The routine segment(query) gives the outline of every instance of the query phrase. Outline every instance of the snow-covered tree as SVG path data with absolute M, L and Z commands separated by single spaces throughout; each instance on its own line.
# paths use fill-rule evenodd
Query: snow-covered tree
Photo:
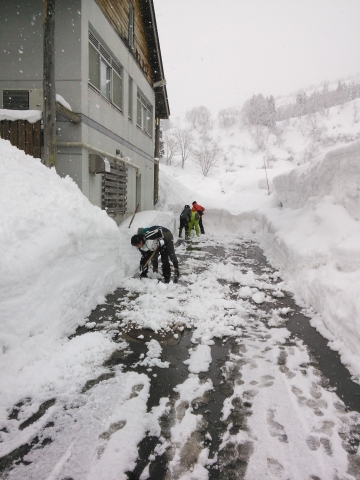
M 233 106 L 235 107 L 230 107 L 223 109 L 219 110 L 218 116 L 219 126 L 223 128 L 229 127 L 237 123 L 241 117 L 241 111 L 240 107 Z
M 264 98 L 262 94 L 258 94 L 260 95 L 255 95 L 249 100 L 245 102 L 243 109 L 243 114 L 245 122 L 251 125 L 261 125 L 271 127 L 275 126 L 275 115 L 276 115 L 274 98 L 272 96 L 268 99 Z
M 204 106 L 200 106 L 198 107 L 194 107 L 189 111 L 186 112 L 185 117 L 186 121 L 191 124 L 193 128 L 201 132 L 210 130 L 212 126 L 211 123 L 211 114 L 209 110 Z

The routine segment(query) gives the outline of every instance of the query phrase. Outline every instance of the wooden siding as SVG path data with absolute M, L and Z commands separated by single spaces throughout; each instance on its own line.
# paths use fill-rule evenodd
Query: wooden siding
M 148 42 L 145 32 L 141 11 L 140 2 L 143 0 L 133 0 L 134 10 L 135 10 L 134 29 L 134 48 L 133 53 L 136 60 L 142 69 L 149 82 L 153 84 L 153 74 L 151 66 Z M 128 46 L 129 14 L 129 10 L 130 0 L 96 0 L 96 2 L 113 28 Z

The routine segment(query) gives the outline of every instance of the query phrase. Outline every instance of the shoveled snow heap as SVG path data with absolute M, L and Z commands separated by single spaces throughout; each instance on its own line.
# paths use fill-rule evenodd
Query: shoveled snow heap
M 2 253 L 0 261 L 0 305 L 1 311 L 0 340 L 3 351 L 28 341 L 34 342 L 36 335 L 44 335 L 44 339 L 63 337 L 64 332 L 72 332 L 78 323 L 78 314 L 85 316 L 115 284 L 118 277 L 117 265 L 119 234 L 116 224 L 100 209 L 91 205 L 71 178 L 61 179 L 54 169 L 48 169 L 38 160 L 26 155 L 6 141 L 0 140 L 1 149 L 0 178 L 1 229 Z
M 0 382 L 2 393 L 1 397 L 0 422 L 5 418 L 7 408 L 27 392 L 33 395 L 52 383 L 60 385 L 72 378 L 72 384 L 82 383 L 95 364 L 101 363 L 111 349 L 111 342 L 99 335 L 87 336 L 69 343 L 66 337 L 84 322 L 90 312 L 117 283 L 121 271 L 119 267 L 119 231 L 115 223 L 100 209 L 91 205 L 70 178 L 61 179 L 55 171 L 47 168 L 37 160 L 0 139 L 0 233 L 1 243 L 0 266 L 0 327 L 1 367 Z
M 276 208 L 264 209 L 263 224 L 263 244 L 269 256 L 274 263 L 282 268 L 286 279 L 293 289 L 307 304 L 312 306 L 321 316 L 314 324 L 331 342 L 333 348 L 340 351 L 343 362 L 349 366 L 354 375 L 360 376 L 359 354 L 360 350 L 360 173 L 360 141 L 356 141 L 347 146 L 338 148 L 292 171 L 274 178 Z

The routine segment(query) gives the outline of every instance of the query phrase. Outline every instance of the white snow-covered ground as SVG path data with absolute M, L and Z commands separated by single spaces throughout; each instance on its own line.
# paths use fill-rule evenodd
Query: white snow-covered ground
M 243 324 L 246 313 L 241 303 L 225 301 L 216 275 L 242 283 L 241 295 L 259 304 L 266 299 L 256 289 L 257 278 L 241 277 L 231 264 L 213 264 L 199 277 L 188 267 L 188 278 L 202 290 L 201 309 L 196 294 L 193 299 L 180 285 L 142 281 L 131 278 L 138 269 L 139 254 L 130 244 L 130 238 L 140 226 L 159 224 L 169 227 L 176 237 L 178 216 L 183 206 L 195 200 L 206 208 L 204 219 L 207 242 L 220 241 L 225 247 L 240 239 L 257 239 L 298 300 L 313 311 L 313 324 L 330 342 L 331 348 L 338 350 L 356 380 L 360 377 L 360 234 L 359 219 L 360 165 L 359 142 L 332 147 L 310 162 L 298 167 L 282 158 L 267 170 L 271 192 L 269 196 L 261 155 L 236 148 L 233 166 L 221 165 L 206 179 L 189 160 L 183 171 L 175 161 L 173 166 L 160 165 L 160 200 L 156 211 L 138 213 L 130 230 L 127 221 L 119 227 L 102 211 L 88 202 L 70 178 L 62 179 L 37 161 L 0 139 L 0 239 L 0 335 L 1 357 L 0 382 L 0 457 L 31 441 L 57 410 L 52 405 L 38 423 L 19 430 L 18 426 L 36 412 L 42 403 L 56 397 L 60 403 L 83 402 L 79 393 L 87 381 L 104 373 L 103 363 L 119 346 L 108 336 L 96 331 L 78 337 L 68 338 L 78 326 L 85 325 L 91 310 L 119 285 L 140 293 L 141 303 L 129 301 L 129 308 L 122 320 L 155 330 L 172 328 L 174 321 L 194 327 L 194 347 L 189 356 L 189 379 L 178 390 L 181 398 L 200 396 L 209 385 L 196 384 L 196 375 L 208 367 L 210 361 L 208 348 L 214 336 L 232 335 Z M 73 418 L 77 423 L 85 413 L 107 411 L 106 421 L 95 414 L 96 431 L 109 433 L 116 440 L 97 461 L 90 462 L 86 478 L 126 478 L 124 472 L 134 467 L 138 443 L 147 431 L 159 432 L 158 418 L 167 410 L 166 400 L 150 413 L 145 411 L 151 377 L 119 370 L 114 378 L 91 392 L 82 412 Z M 259 443 L 249 463 L 248 479 L 262 478 L 255 473 L 263 458 L 270 458 L 267 468 L 275 478 L 298 478 L 285 460 L 288 452 L 284 446 L 279 463 L 270 436 L 266 445 Z M 71 422 L 63 426 L 73 434 L 64 436 L 63 454 L 53 465 L 44 466 L 43 478 L 60 478 L 69 459 L 83 454 L 77 447 L 81 434 Z M 183 432 L 193 432 L 198 420 L 189 410 L 173 432 L 175 442 L 181 447 Z M 356 478 L 347 473 L 347 460 L 336 441 L 332 446 L 340 479 Z M 328 409 L 322 426 L 313 424 L 314 431 L 321 432 L 342 422 L 335 410 Z M 206 451 L 202 451 L 194 476 L 187 474 L 183 478 L 206 479 Z M 311 392 L 315 379 L 298 376 L 293 391 Z M 146 358 L 149 365 L 161 362 L 161 353 L 153 343 Z M 263 423 L 260 413 L 251 417 L 250 428 L 260 436 Z M 317 448 L 318 439 L 314 439 L 312 458 L 321 465 L 323 450 Z M 235 324 L 224 321 L 227 308 L 236 310 Z M 278 430 L 274 411 L 267 412 L 267 424 Z M 268 339 L 266 358 L 276 353 L 273 339 Z M 292 366 L 295 372 L 305 359 L 297 352 Z M 286 388 L 277 372 L 272 375 L 280 390 Z M 255 412 L 261 412 L 261 394 L 254 399 Z M 285 434 L 296 440 L 298 425 Z M 255 374 L 250 370 L 244 380 L 249 386 Z M 20 405 L 15 418 L 11 413 L 15 405 Z M 294 150 L 302 150 L 292 136 Z M 301 451 L 297 450 L 299 457 L 296 465 L 302 465 Z M 286 405 L 278 405 L 286 417 Z M 281 395 L 274 398 L 274 405 L 281 401 Z M 320 478 L 330 478 L 324 469 Z M 126 455 L 116 455 L 124 447 Z M 236 395 L 244 394 L 239 385 Z M 126 418 L 126 427 L 118 425 Z M 249 440 L 239 437 L 239 443 Z

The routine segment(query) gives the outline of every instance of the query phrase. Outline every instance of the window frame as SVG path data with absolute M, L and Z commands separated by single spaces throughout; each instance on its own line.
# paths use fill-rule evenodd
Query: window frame
M 153 107 L 146 97 L 138 87 L 137 89 L 137 126 L 145 133 L 150 137 L 153 138 Z
M 122 113 L 123 113 L 123 74 L 124 70 L 121 64 L 110 55 L 107 48 L 101 43 L 93 33 L 89 30 L 88 40 L 89 48 L 89 61 L 88 84 L 108 102 Z M 91 54 L 90 55 L 91 48 L 93 52 L 98 54 L 98 60 L 93 62 L 93 66 L 99 67 L 99 72 L 91 76 L 90 70 L 91 66 L 90 62 Z M 119 78 L 120 91 L 119 93 L 120 105 L 118 105 L 118 100 L 115 100 L 114 87 L 114 74 Z M 105 76 L 103 75 L 104 71 L 105 67 Z M 92 59 L 96 59 L 95 55 Z M 93 80 L 97 81 L 97 85 Z
M 116 107 L 123 112 L 123 75 L 120 74 L 117 70 L 113 69 L 112 70 L 112 85 L 111 83 L 112 91 L 112 104 Z M 120 106 L 115 99 L 114 90 L 115 84 L 114 80 L 114 76 L 118 77 L 120 81 L 119 83 L 120 85 L 120 95 L 119 93 L 120 99 Z
M 130 75 L 128 78 L 128 117 L 129 121 L 133 122 L 133 118 L 134 114 L 133 110 L 134 104 L 133 98 L 134 92 L 134 82 L 132 77 Z

